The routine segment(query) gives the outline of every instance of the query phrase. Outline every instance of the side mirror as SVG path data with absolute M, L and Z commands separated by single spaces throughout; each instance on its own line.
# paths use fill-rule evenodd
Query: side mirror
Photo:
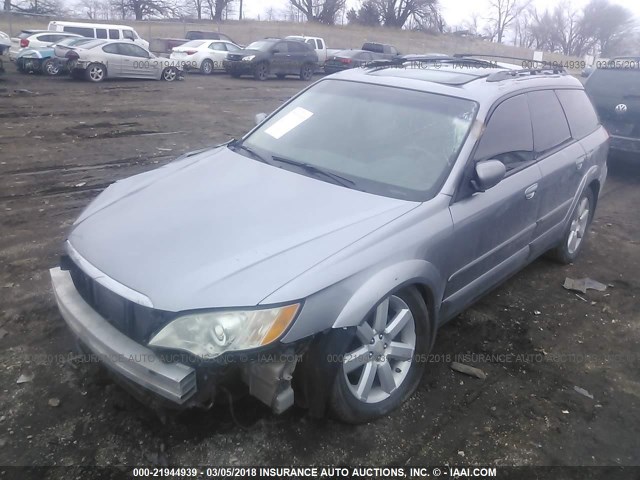
M 255 125 L 258 125 L 263 122 L 267 115 L 266 113 L 259 113 L 254 116 Z
M 473 186 L 478 192 L 483 192 L 493 187 L 503 180 L 506 174 L 506 166 L 499 160 L 493 159 L 479 162 L 475 166 L 475 177 L 472 181 Z

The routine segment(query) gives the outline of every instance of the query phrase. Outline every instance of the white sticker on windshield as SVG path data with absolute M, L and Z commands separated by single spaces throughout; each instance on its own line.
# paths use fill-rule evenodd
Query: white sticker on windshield
M 274 138 L 279 139 L 287 133 L 305 121 L 313 115 L 313 113 L 301 107 L 296 107 L 296 108 L 265 130 L 265 132 Z

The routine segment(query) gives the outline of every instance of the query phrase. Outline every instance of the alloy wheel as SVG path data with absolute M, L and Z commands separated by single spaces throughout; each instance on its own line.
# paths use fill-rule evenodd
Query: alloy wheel
M 572 254 L 578 250 L 586 233 L 589 222 L 590 208 L 589 200 L 587 197 L 583 197 L 579 203 L 570 226 L 567 242 L 567 248 L 569 253 Z
M 416 334 L 414 317 L 408 305 L 399 297 L 392 295 L 380 303 L 372 316 L 361 323 L 358 327 L 352 347 L 344 357 L 342 367 L 346 383 L 351 393 L 357 400 L 367 403 L 376 403 L 386 400 L 399 388 L 406 378 L 410 368 L 416 347 Z

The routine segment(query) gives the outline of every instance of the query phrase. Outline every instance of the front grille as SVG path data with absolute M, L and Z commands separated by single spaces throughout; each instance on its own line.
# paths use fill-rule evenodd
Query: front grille
M 83 272 L 69 257 L 65 256 L 61 262 L 63 269 L 69 270 L 75 287 L 82 298 L 99 314 L 118 330 L 139 343 L 146 344 L 153 334 L 177 315 L 173 312 L 169 312 L 139 305 L 113 292 L 97 282 Z

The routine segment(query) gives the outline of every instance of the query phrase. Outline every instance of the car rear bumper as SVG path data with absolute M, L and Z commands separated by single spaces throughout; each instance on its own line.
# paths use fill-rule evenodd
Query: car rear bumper
M 610 138 L 610 150 L 628 152 L 636 153 L 640 153 L 640 138 L 627 137 L 611 135 Z
M 179 363 L 168 364 L 161 361 L 153 351 L 137 343 L 119 331 L 87 304 L 75 288 L 70 273 L 54 267 L 50 272 L 55 297 L 62 316 L 76 337 L 111 371 L 125 378 L 132 383 L 156 394 L 181 406 L 197 392 L 196 372 L 193 368 Z

